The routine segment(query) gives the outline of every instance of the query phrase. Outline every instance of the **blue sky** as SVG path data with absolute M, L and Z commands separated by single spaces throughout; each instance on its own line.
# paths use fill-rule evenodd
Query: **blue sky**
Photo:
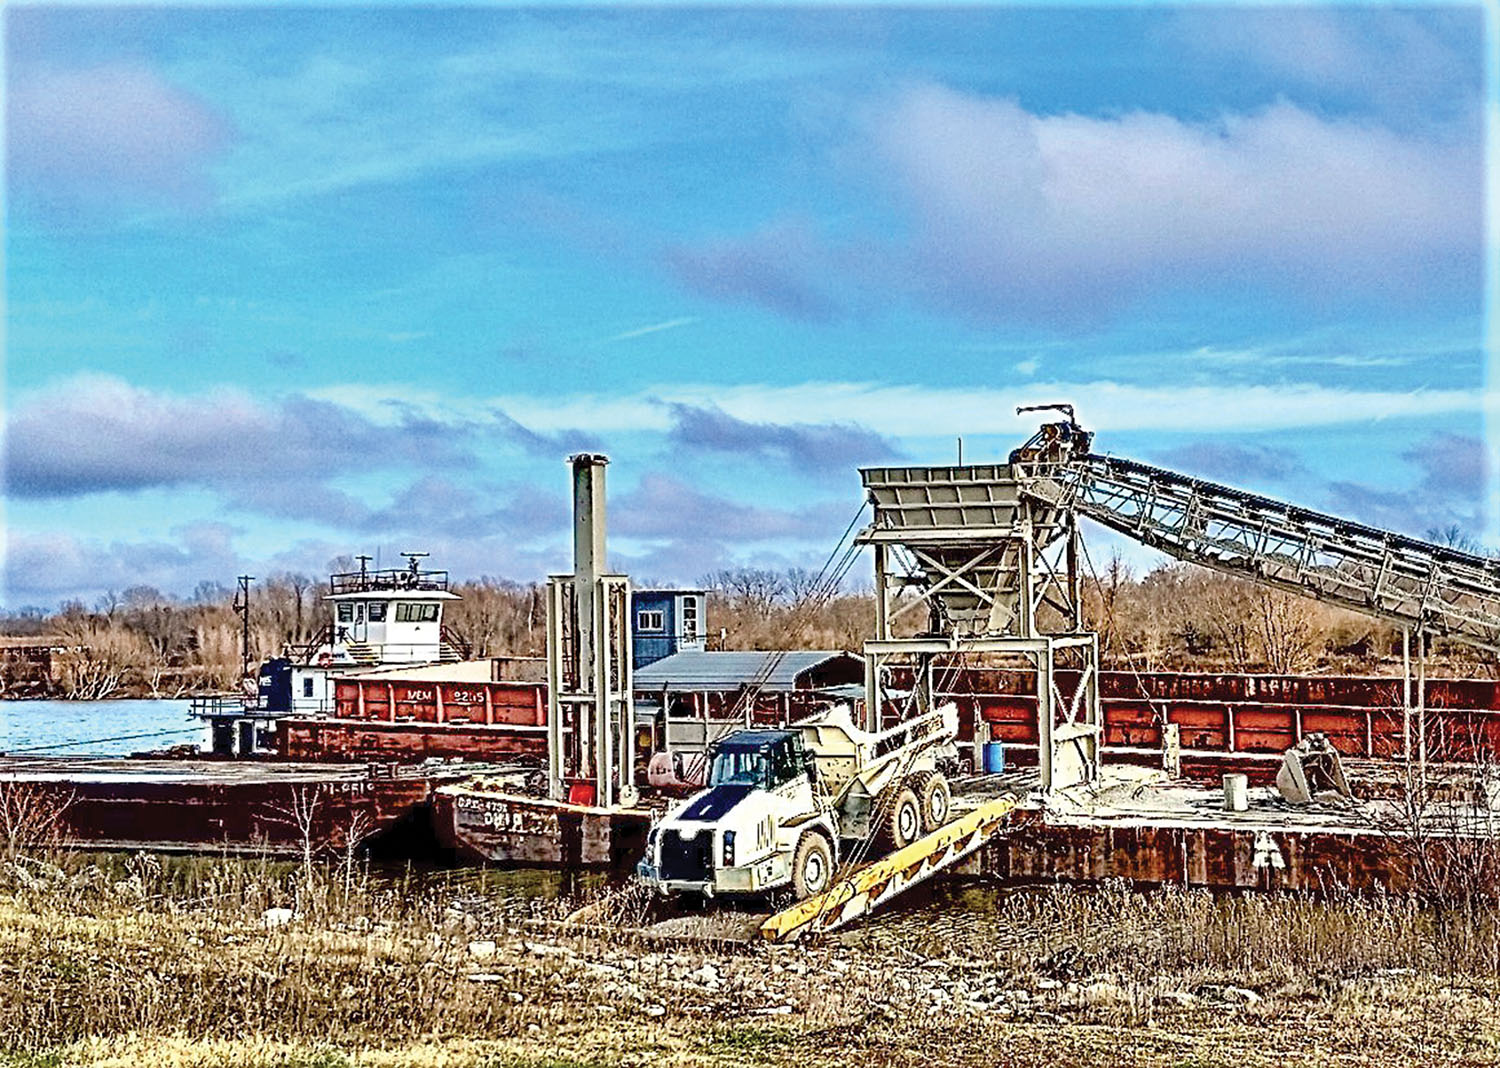
M 242 572 L 320 571 L 337 554 L 425 549 L 459 575 L 531 579 L 568 566 L 564 455 L 582 448 L 609 452 L 614 563 L 642 580 L 690 582 L 717 566 L 819 565 L 860 503 L 859 463 L 946 461 L 962 433 L 969 458 L 1000 457 L 1035 426 L 1015 405 L 1068 399 L 1103 448 L 1411 533 L 1453 524 L 1494 544 L 1493 464 L 1486 464 L 1485 20 L 1483 7 L 1153 7 L 810 8 L 91 8 L 11 6 L 6 12 L 6 608 L 147 584 L 177 593 Z

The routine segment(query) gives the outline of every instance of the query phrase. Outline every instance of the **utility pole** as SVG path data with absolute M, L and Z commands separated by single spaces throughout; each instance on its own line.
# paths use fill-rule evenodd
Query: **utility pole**
M 250 584 L 255 577 L 251 575 L 239 575 L 238 580 L 238 590 L 233 605 L 234 610 L 241 616 L 242 628 L 242 678 L 248 677 L 250 672 L 250 639 L 249 635 L 250 613 Z

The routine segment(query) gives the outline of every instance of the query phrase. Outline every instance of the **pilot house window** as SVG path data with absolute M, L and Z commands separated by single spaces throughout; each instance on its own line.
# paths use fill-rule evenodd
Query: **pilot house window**
M 396 605 L 396 622 L 436 622 L 438 618 L 438 606 L 433 604 L 409 603 L 403 602 Z

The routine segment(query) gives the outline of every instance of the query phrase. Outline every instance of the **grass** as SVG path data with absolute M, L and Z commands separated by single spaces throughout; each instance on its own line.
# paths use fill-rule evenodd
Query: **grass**
M 974 890 L 861 927 L 846 939 L 803 947 L 652 946 L 598 924 L 586 935 L 538 930 L 534 921 L 561 918 L 591 898 L 623 924 L 640 908 L 630 895 L 530 896 L 474 879 L 232 860 L 51 856 L 0 864 L 0 1068 L 153 1064 L 186 1068 L 584 1068 L 616 1064 L 704 1066 L 858 1061 L 873 1065 L 1235 1065 L 1500 1063 L 1500 931 L 1488 910 L 1447 917 L 1407 897 L 1309 899 L 1282 895 L 1218 898 L 1196 891 Z M 1027 993 L 1022 1009 L 973 1008 L 997 991 Z M 269 928 L 262 917 L 269 908 L 291 909 L 295 919 Z

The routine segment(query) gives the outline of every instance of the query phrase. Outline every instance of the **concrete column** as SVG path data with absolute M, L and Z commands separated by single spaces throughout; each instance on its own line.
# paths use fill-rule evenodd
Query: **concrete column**
M 577 634 L 576 650 L 580 688 L 591 686 L 595 673 L 594 665 L 595 651 L 608 637 L 595 633 L 598 623 L 599 575 L 607 570 L 606 555 L 605 474 L 608 458 L 597 454 L 579 453 L 570 458 L 573 488 L 574 552 L 573 582 L 577 604 L 576 626 Z

